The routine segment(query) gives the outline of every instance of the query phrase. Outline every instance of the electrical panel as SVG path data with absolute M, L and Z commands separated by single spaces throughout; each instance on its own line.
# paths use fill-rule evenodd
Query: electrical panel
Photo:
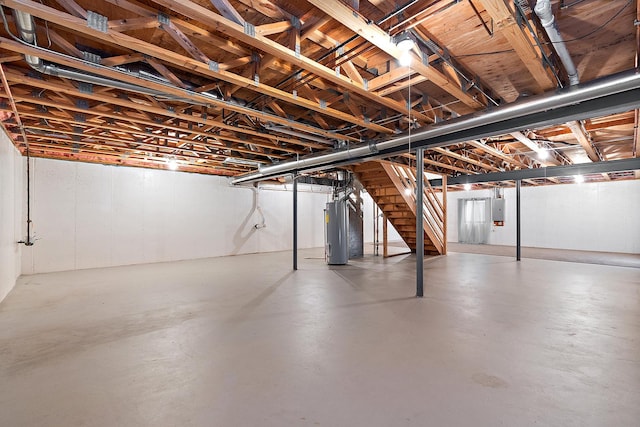
M 492 200 L 492 218 L 494 225 L 499 226 L 503 226 L 505 219 L 505 198 L 496 198 Z

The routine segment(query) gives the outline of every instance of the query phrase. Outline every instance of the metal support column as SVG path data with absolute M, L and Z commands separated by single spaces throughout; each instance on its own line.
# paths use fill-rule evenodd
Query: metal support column
M 423 214 L 424 174 L 424 148 L 417 148 L 416 179 L 417 183 L 416 190 L 416 274 L 416 297 L 423 297 L 423 276 L 424 254 L 424 237 Z
M 516 182 L 516 257 L 517 261 L 521 261 L 521 180 L 517 179 Z
M 293 187 L 293 269 L 294 271 L 298 269 L 297 251 L 298 241 L 297 237 L 298 231 L 298 211 L 297 207 L 298 191 L 297 174 L 294 174 Z

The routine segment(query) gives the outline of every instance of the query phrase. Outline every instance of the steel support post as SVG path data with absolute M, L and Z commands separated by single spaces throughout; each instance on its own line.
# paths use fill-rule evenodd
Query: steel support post
M 521 180 L 517 179 L 516 182 L 516 257 L 517 261 L 521 261 Z
M 416 248 L 416 297 L 423 297 L 424 293 L 423 288 L 423 276 L 424 254 L 424 237 L 423 214 L 424 174 L 424 148 L 417 148 L 416 177 Z

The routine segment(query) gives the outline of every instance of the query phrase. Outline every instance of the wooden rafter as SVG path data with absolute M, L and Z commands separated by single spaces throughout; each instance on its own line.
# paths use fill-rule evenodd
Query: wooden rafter
M 538 84 L 540 93 L 555 87 L 555 82 L 549 72 L 543 65 L 542 58 L 540 54 L 532 44 L 530 38 L 526 36 L 522 29 L 518 24 L 512 12 L 506 4 L 504 0 L 479 0 L 493 19 L 495 24 L 496 31 L 501 34 L 507 39 Z

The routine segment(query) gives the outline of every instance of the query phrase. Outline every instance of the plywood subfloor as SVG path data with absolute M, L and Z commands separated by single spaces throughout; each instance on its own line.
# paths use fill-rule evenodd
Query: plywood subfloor
M 637 269 L 530 259 L 517 263 L 510 258 L 458 253 L 425 261 L 426 298 L 414 298 L 414 256 L 401 256 L 385 259 L 368 256 L 345 266 L 327 268 L 321 259 L 323 250 L 301 252 L 300 271 L 290 272 L 291 253 L 279 253 L 25 276 L 0 307 L 0 412 L 3 426 L 362 426 L 489 425 L 636 426 L 640 415 L 640 276 Z

